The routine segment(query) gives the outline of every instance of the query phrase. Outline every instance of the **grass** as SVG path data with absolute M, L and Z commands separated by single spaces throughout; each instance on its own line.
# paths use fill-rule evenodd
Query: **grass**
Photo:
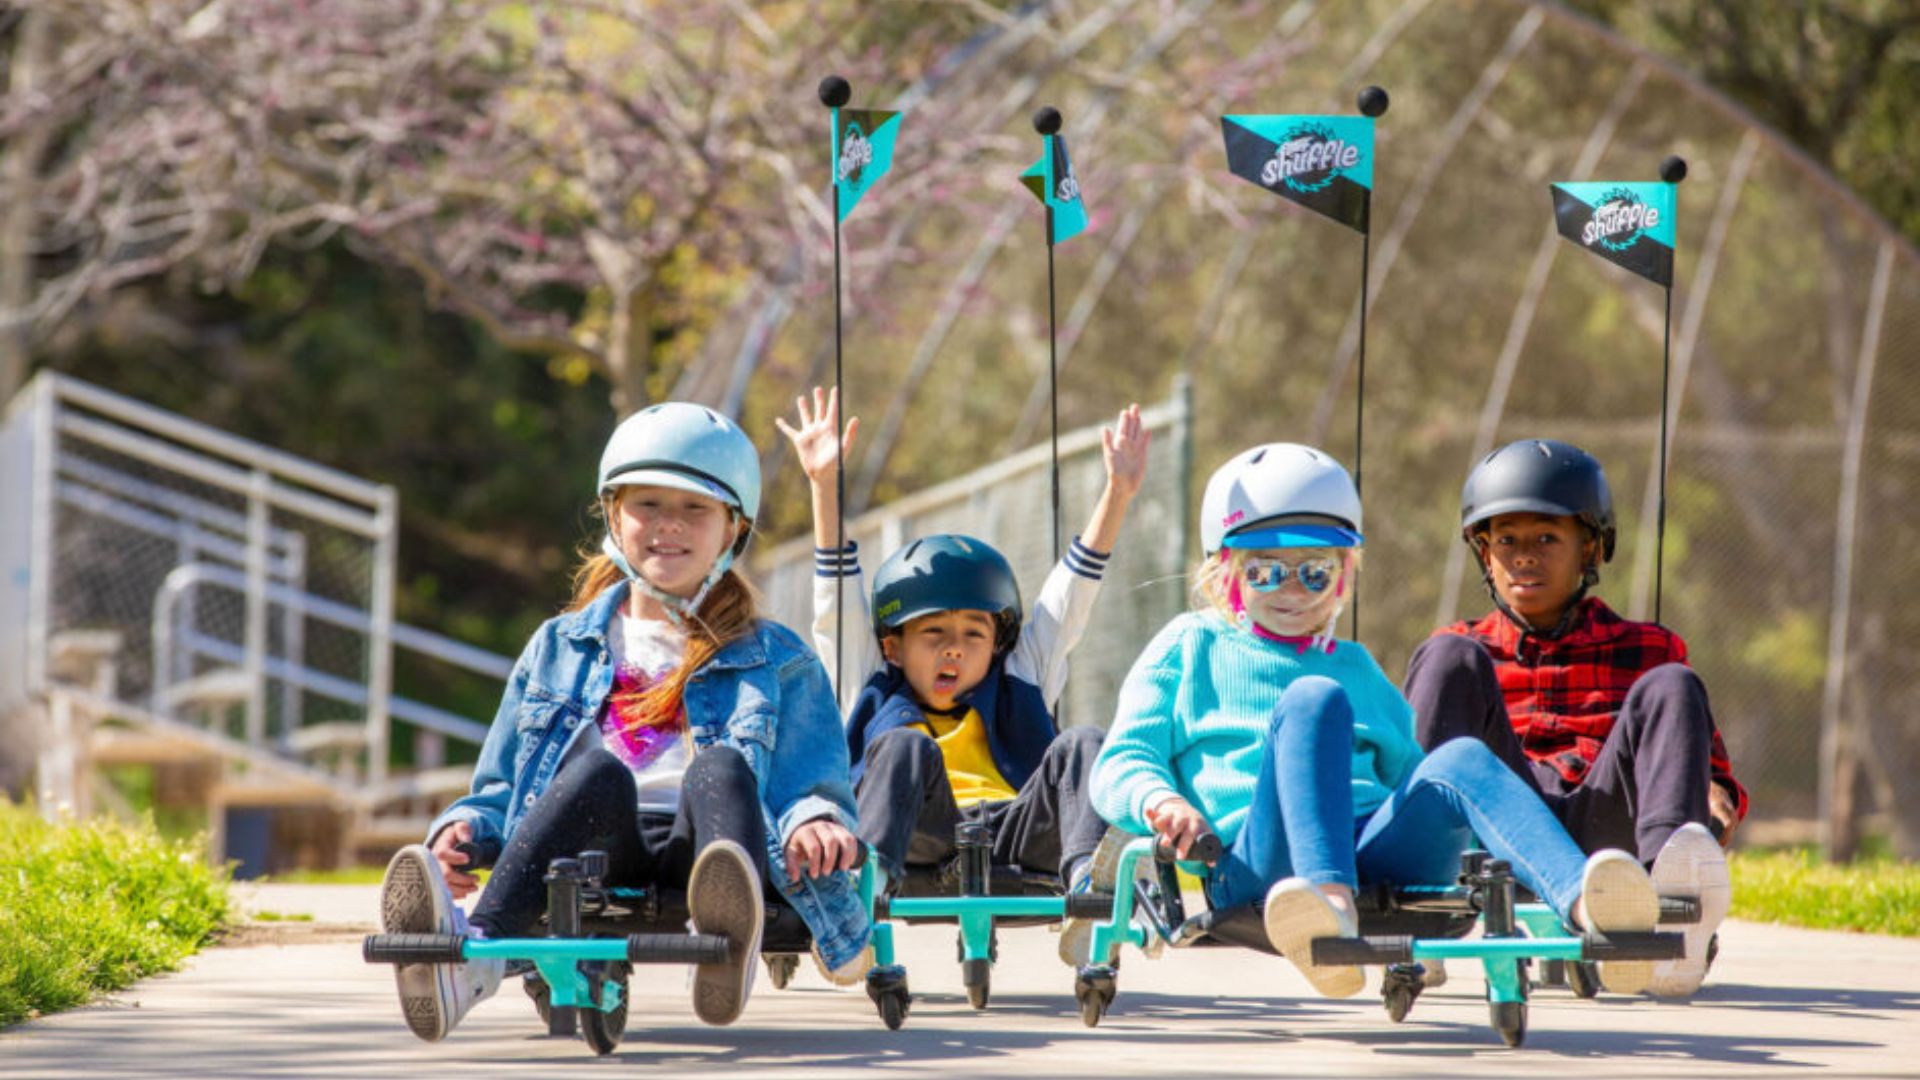
M 0 799 L 0 956 L 0 1028 L 49 1012 L 82 1005 L 99 993 L 124 988 L 143 976 L 172 969 L 206 942 L 228 917 L 229 905 L 225 872 L 208 867 L 199 843 L 161 838 L 150 821 L 137 826 L 102 820 L 48 824 L 32 810 Z
M 1883 855 L 1873 856 L 1848 864 L 1827 864 L 1811 848 L 1736 853 L 1730 862 L 1733 889 L 1730 915 L 1735 918 L 1808 927 L 1913 937 L 1920 936 L 1920 865 Z
M 262 910 L 251 913 L 250 918 L 258 922 L 314 922 L 314 916 L 309 913 L 286 913 L 270 910 Z

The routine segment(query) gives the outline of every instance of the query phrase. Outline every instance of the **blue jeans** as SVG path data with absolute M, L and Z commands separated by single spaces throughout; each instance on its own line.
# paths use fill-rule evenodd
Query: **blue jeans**
M 1209 902 L 1221 909 L 1259 900 L 1277 880 L 1296 875 L 1317 884 L 1452 884 L 1458 872 L 1460 855 L 1478 840 L 1495 857 L 1510 862 L 1518 879 L 1565 919 L 1578 896 L 1586 857 L 1540 798 L 1481 741 L 1459 737 L 1436 748 L 1413 768 L 1384 803 L 1369 814 L 1357 817 L 1352 801 L 1353 713 L 1346 692 L 1332 679 L 1309 675 L 1293 682 L 1282 695 L 1268 730 L 1267 750 L 1244 827 L 1206 882 Z

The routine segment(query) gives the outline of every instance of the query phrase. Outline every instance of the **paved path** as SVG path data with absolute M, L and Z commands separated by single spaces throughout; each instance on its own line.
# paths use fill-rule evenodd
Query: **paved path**
M 1487 1026 L 1481 981 L 1459 964 L 1449 985 L 1424 995 L 1405 1024 L 1388 1022 L 1374 992 L 1342 1003 L 1316 999 L 1283 961 L 1234 950 L 1171 952 L 1158 962 L 1128 955 L 1116 1011 L 1093 1031 L 1081 1025 L 1047 930 L 1004 933 L 992 1008 L 977 1014 L 965 1004 L 948 929 L 908 927 L 901 937 L 918 999 L 903 1031 L 886 1032 L 862 993 L 832 990 L 806 964 L 788 991 L 760 986 L 739 1026 L 707 1028 L 692 1019 L 681 968 L 652 968 L 652 981 L 636 985 L 634 1017 L 626 1040 L 611 1059 L 595 1059 L 580 1041 L 544 1038 L 530 1004 L 513 985 L 479 1008 L 443 1044 L 419 1044 L 401 1025 L 389 970 L 361 964 L 355 939 L 374 903 L 372 887 L 265 887 L 248 901 L 252 909 L 314 914 L 314 922 L 273 924 L 242 937 L 262 944 L 211 948 L 180 973 L 151 979 L 106 1003 L 26 1024 L 0 1035 L 0 1077 L 135 1078 L 189 1076 L 328 1077 L 623 1077 L 751 1074 L 756 1077 L 937 1076 L 1437 1075 L 1674 1076 L 1920 1075 L 1920 941 L 1729 923 L 1711 983 L 1689 1004 L 1611 997 L 1579 1002 L 1562 991 L 1543 991 L 1533 1000 L 1527 1046 L 1507 1051 Z

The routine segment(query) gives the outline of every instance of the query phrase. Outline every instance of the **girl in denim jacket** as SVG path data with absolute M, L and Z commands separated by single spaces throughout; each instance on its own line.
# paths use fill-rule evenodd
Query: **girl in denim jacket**
M 693 983 L 693 1009 L 708 1024 L 730 1024 L 745 1004 L 761 941 L 764 882 L 771 882 L 806 921 L 827 967 L 857 967 L 867 943 L 869 924 L 849 874 L 858 854 L 846 751 L 828 679 L 817 658 L 791 630 L 756 617 L 752 592 L 731 565 L 748 542 L 761 488 L 757 452 L 737 425 L 699 405 L 666 402 L 631 416 L 615 431 L 602 456 L 598 491 L 609 529 L 601 549 L 576 571 L 572 604 L 536 632 L 517 663 L 475 769 L 471 792 L 438 816 L 424 843 L 400 850 L 388 867 L 381 898 L 383 930 L 518 937 L 534 931 L 545 904 L 544 874 L 551 860 L 593 848 L 608 852 L 612 881 L 686 888 L 694 928 L 734 942 L 727 963 L 698 966 Z M 503 962 L 396 966 L 398 989 L 408 1025 L 421 1039 L 438 1040 L 500 984 Z M 470 917 L 453 903 L 480 888 L 462 844 L 499 857 Z

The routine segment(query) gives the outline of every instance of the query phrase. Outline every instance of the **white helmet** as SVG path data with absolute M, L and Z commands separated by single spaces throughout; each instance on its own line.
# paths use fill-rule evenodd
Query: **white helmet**
M 1356 547 L 1362 544 L 1362 516 L 1359 495 L 1349 474 L 1335 459 L 1317 449 L 1294 443 L 1269 443 L 1243 451 L 1216 470 L 1206 486 L 1201 508 L 1201 536 L 1204 553 L 1211 555 L 1223 548 Z

